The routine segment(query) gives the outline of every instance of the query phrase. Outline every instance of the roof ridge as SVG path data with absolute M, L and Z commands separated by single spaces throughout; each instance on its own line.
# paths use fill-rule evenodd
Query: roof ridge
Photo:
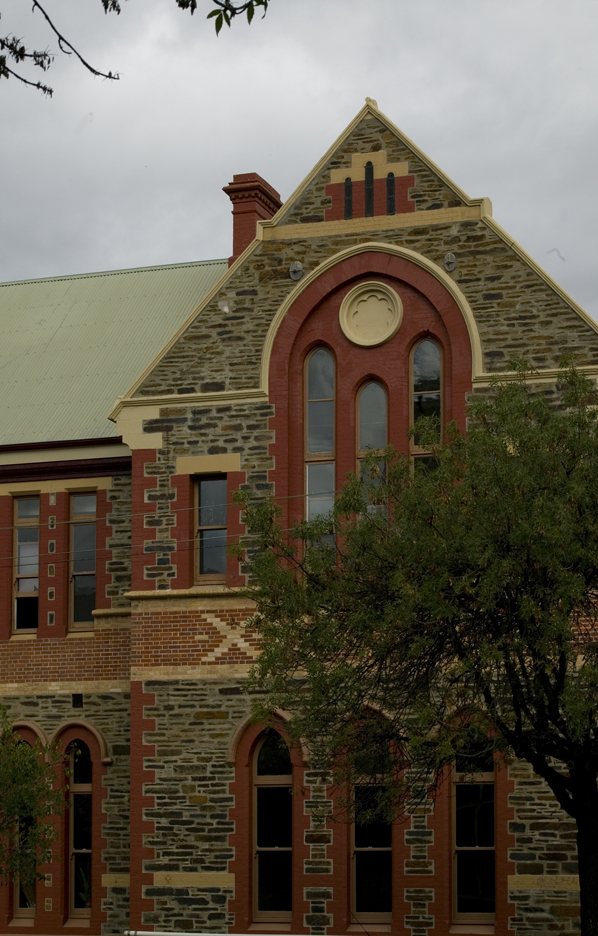
M 228 264 L 228 258 L 192 261 L 169 264 L 159 264 L 141 267 L 89 272 L 85 273 L 35 278 L 4 282 L 0 283 L 0 288 L 9 286 L 30 284 L 67 281 L 135 273 L 140 272 L 187 268 L 191 267 Z

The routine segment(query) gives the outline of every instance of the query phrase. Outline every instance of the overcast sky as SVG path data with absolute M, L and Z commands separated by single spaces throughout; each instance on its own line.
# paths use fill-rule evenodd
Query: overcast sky
M 73 44 L 97 69 L 119 71 L 122 79 L 114 83 L 92 77 L 72 58 L 58 55 L 46 78 L 56 92 L 51 100 L 11 79 L 0 81 L 0 281 L 226 257 L 233 247 L 230 202 L 221 190 L 235 173 L 257 171 L 286 198 L 360 109 L 367 95 L 472 197 L 490 196 L 497 221 L 591 314 L 598 319 L 597 207 L 598 185 L 598 0 L 272 0 L 268 15 L 249 26 L 240 20 L 217 39 L 205 16 L 212 5 L 202 0 L 194 17 L 176 7 L 174 0 L 123 0 L 123 14 L 103 15 L 100 0 L 46 0 L 45 7 Z M 23 36 L 28 45 L 56 49 L 54 38 L 28 0 L 0 0 L 0 33 Z

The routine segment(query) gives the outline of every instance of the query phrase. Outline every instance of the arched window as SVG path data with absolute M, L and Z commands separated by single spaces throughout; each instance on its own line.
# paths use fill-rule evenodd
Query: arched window
M 485 752 L 473 757 L 457 757 L 455 764 L 453 806 L 453 920 L 457 923 L 494 923 L 495 903 L 495 768 L 492 753 Z
M 392 825 L 382 819 L 372 819 L 368 821 L 363 818 L 363 811 L 374 810 L 378 791 L 376 787 L 357 787 L 354 792 L 357 814 L 352 830 L 352 914 L 359 923 L 390 923 L 392 910 Z
M 291 919 L 292 903 L 292 767 L 288 747 L 279 733 L 273 730 L 266 733 L 255 752 L 253 784 L 254 792 L 254 920 L 259 921 L 271 921 L 282 922 Z
M 385 448 L 387 444 L 387 397 L 386 392 L 382 384 L 376 381 L 370 381 L 362 386 L 358 395 L 357 423 L 358 429 L 357 455 L 359 460 L 366 454 L 367 450 L 380 450 Z
M 306 513 L 307 519 L 313 519 L 319 515 L 328 513 L 332 509 L 335 489 L 335 370 L 333 357 L 325 348 L 319 347 L 310 354 L 306 361 L 305 448 L 307 508 Z
M 68 811 L 69 837 L 68 841 L 69 913 L 70 917 L 89 917 L 91 912 L 92 862 L 92 765 L 90 749 L 82 740 L 76 738 L 69 747 L 69 765 L 71 773 L 69 779 L 69 791 L 70 807 Z
M 441 350 L 437 343 L 427 338 L 415 345 L 411 355 L 411 423 L 417 427 L 418 421 L 424 417 L 431 417 L 436 425 L 439 437 L 442 425 L 442 363 Z M 426 453 L 427 449 L 416 431 L 411 441 L 412 452 L 417 455 Z

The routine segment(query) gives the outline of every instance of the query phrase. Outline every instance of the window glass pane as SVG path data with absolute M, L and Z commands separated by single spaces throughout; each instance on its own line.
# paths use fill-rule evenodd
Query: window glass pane
M 457 912 L 462 913 L 495 913 L 495 856 L 494 851 L 462 851 L 457 853 Z
M 17 501 L 17 519 L 35 519 L 39 518 L 40 502 L 39 498 L 19 498 Z
M 311 464 L 307 466 L 307 490 L 308 496 L 320 496 L 324 495 L 332 499 L 334 492 L 334 462 L 319 464 Z
M 359 397 L 360 415 L 360 430 L 359 449 L 363 450 L 369 447 L 377 449 L 386 447 L 387 438 L 387 417 L 386 394 L 383 388 L 379 383 L 371 382 L 364 387 Z
M 88 746 L 78 738 L 74 743 L 75 752 L 74 755 L 73 774 L 72 781 L 75 784 L 91 784 L 92 780 L 92 768 L 90 751 Z
M 313 353 L 309 359 L 308 366 L 308 400 L 320 400 L 331 399 L 334 394 L 334 370 L 333 359 L 329 352 L 322 348 L 320 348 Z
M 463 783 L 456 785 L 456 841 L 457 847 L 492 847 L 494 843 L 494 784 Z
M 488 741 L 479 744 L 474 747 L 470 745 L 467 751 L 464 751 L 456 755 L 456 769 L 457 773 L 471 774 L 474 773 L 494 773 L 494 761 L 493 750 L 488 750 Z
M 334 503 L 334 462 L 322 464 L 311 464 L 307 466 L 307 486 L 308 502 L 307 519 L 311 520 L 320 515 L 327 514 L 332 510 Z
M 92 793 L 77 793 L 72 796 L 73 846 L 74 850 L 90 850 L 92 841 L 91 830 L 92 808 Z
M 38 591 L 38 587 L 39 581 L 37 577 L 33 577 L 29 578 L 22 578 L 18 580 L 18 593 L 29 593 Z
M 307 449 L 309 453 L 332 452 L 334 445 L 334 401 L 329 401 L 308 402 L 308 436 Z
M 39 530 L 36 528 L 17 529 L 17 574 L 33 575 L 38 573 L 39 561 Z
M 414 393 L 426 391 L 440 390 L 440 352 L 438 346 L 430 340 L 424 340 L 416 348 L 413 355 L 413 389 Z
M 291 775 L 292 769 L 289 750 L 283 738 L 276 732 L 272 732 L 259 750 L 257 765 L 257 773 L 259 776 L 270 775 Z
M 91 904 L 91 853 L 73 854 L 74 868 L 74 882 L 73 905 L 75 909 L 83 909 L 90 908 Z
M 73 615 L 74 623 L 93 623 L 93 616 L 92 612 L 95 608 L 96 594 L 96 577 L 93 573 L 84 575 L 77 575 L 74 579 L 74 602 Z
M 292 907 L 292 852 L 258 852 L 258 910 L 279 912 L 290 911 Z
M 96 524 L 78 524 L 73 526 L 73 573 L 91 572 L 95 572 L 95 558 Z
M 36 905 L 35 900 L 35 882 L 30 882 L 26 883 L 19 879 L 18 896 L 18 905 L 19 909 L 28 909 L 35 908 Z
M 226 530 L 220 529 L 215 530 L 200 530 L 200 575 L 215 574 L 222 575 L 226 574 L 226 562 L 227 558 L 226 545 Z
M 379 852 L 355 852 L 355 864 L 356 912 L 392 912 L 392 855 L 391 851 Z
M 414 458 L 414 467 L 416 471 L 422 472 L 426 475 L 428 475 L 439 467 L 439 462 L 434 456 L 418 456 Z
M 72 511 L 74 516 L 90 514 L 95 514 L 96 510 L 96 493 L 85 493 L 83 494 L 72 495 Z
M 391 847 L 392 825 L 384 820 L 377 819 L 367 822 L 360 820 L 358 813 L 355 823 L 355 848 L 368 847 Z M 380 787 L 356 787 L 354 793 L 357 810 L 375 809 L 380 791 Z
M 355 846 L 358 848 L 370 848 L 390 847 L 392 839 L 392 829 L 391 824 L 380 820 L 362 823 L 357 819 L 355 823 Z
M 440 429 L 441 413 L 441 399 L 439 393 L 427 393 L 429 394 L 415 395 L 413 401 L 413 419 L 415 424 L 420 418 L 427 417 L 432 417 L 438 425 L 438 433 Z M 414 443 L 419 446 L 420 440 L 416 432 L 414 436 Z
M 227 481 L 224 477 L 216 479 L 204 479 L 199 481 L 199 527 L 219 526 L 225 527 L 227 522 Z
M 272 787 L 257 787 L 257 847 L 276 847 L 280 848 L 292 846 L 292 787 Z
M 17 630 L 38 628 L 38 596 L 35 597 L 20 597 L 16 599 L 16 605 L 15 626 Z M 35 581 L 37 584 L 37 579 L 27 581 Z

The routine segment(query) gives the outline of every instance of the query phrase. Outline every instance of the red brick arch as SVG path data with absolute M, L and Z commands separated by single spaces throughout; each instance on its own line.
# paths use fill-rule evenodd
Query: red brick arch
M 443 349 L 444 373 L 444 422 L 455 419 L 460 428 L 465 429 L 465 398 L 472 386 L 472 347 L 463 312 L 445 285 L 429 271 L 409 258 L 377 250 L 366 250 L 340 260 L 307 285 L 291 305 L 279 326 L 273 342 L 269 375 L 269 397 L 277 409 L 270 425 L 275 431 L 275 441 L 271 447 L 276 466 L 269 474 L 288 521 L 298 520 L 303 513 L 303 373 L 305 356 L 319 343 L 332 349 L 336 360 L 337 374 L 336 422 L 337 426 L 336 483 L 341 486 L 346 473 L 355 469 L 355 393 L 366 379 L 378 379 L 387 387 L 389 396 L 389 440 L 398 448 L 406 451 L 409 420 L 409 354 L 415 342 L 427 335 L 438 342 Z M 403 302 L 403 320 L 397 334 L 386 343 L 374 348 L 359 347 L 347 339 L 340 327 L 338 313 L 343 297 L 355 286 L 368 280 L 384 283 L 397 291 Z

